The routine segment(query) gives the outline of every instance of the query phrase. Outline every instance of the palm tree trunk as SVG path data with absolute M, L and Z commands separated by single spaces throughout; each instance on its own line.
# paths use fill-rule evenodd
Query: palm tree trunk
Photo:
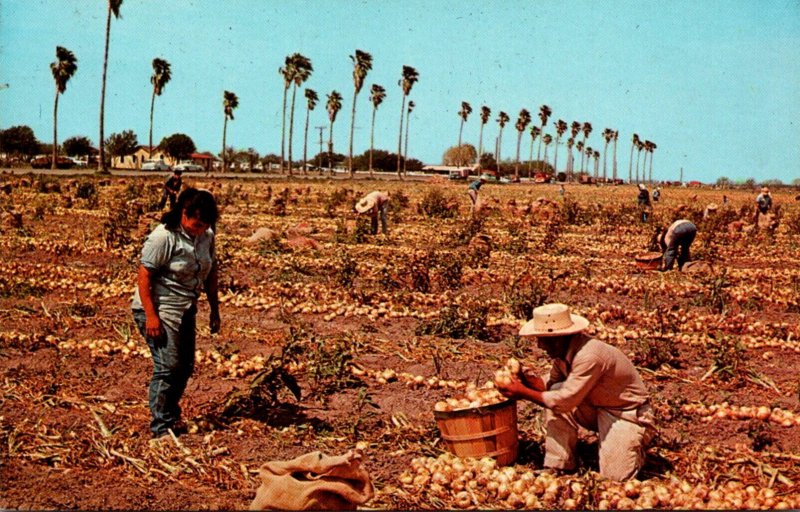
M 294 83 L 291 103 L 290 118 L 289 130 L 288 147 L 288 173 L 291 177 L 293 171 L 292 170 L 292 165 L 293 155 L 292 151 L 293 139 L 293 122 L 295 107 L 295 102 L 297 85 Z
M 617 179 L 617 140 L 615 135 L 613 148 L 612 169 L 612 178 L 615 183 Z
M 353 149 L 354 129 L 356 109 L 357 92 L 354 87 L 353 102 L 351 112 L 351 126 L 350 130 L 349 153 L 349 167 L 350 179 L 354 178 L 355 169 L 353 163 Z
M 567 149 L 569 150 L 567 160 L 566 171 L 567 169 L 567 179 L 570 180 L 572 176 L 572 171 L 573 159 L 572 148 L 570 147 Z
M 531 139 L 529 155 L 528 172 L 528 179 L 532 178 L 531 177 L 532 168 L 533 160 L 533 152 L 534 140 L 533 138 Z
M 557 164 L 558 148 L 560 139 L 560 135 L 557 135 L 555 142 L 554 155 L 554 162 L 553 167 L 554 175 L 558 175 Z
M 537 159 L 539 166 L 539 170 L 542 171 L 541 156 L 542 138 L 543 140 L 544 134 L 544 124 L 542 124 L 541 127 L 541 131 L 539 137 L 539 142 L 537 152 Z
M 282 116 L 282 130 L 281 153 L 280 171 L 282 174 L 284 170 L 285 150 L 285 128 L 286 106 L 288 90 L 288 86 L 285 86 L 284 89 L 283 99 Z
M 653 183 L 652 170 L 653 157 L 653 153 L 651 151 L 650 158 L 649 179 L 651 184 Z
M 497 167 L 497 171 L 498 177 L 500 174 L 500 169 L 501 161 L 500 156 L 502 144 L 502 135 L 503 129 L 501 128 L 499 132 L 498 138 L 497 141 L 497 157 L 496 161 Z
M 333 173 L 332 161 L 333 143 L 333 121 L 331 121 L 329 130 L 328 153 L 328 158 L 329 172 L 332 177 Z
M 152 142 L 153 127 L 154 109 L 154 103 L 156 94 L 155 93 L 155 86 L 153 92 L 151 99 L 150 119 L 149 138 L 149 146 L 148 159 L 152 159 L 152 151 L 153 147 Z
M 518 134 L 518 138 L 516 148 L 516 153 L 515 172 L 514 174 L 516 182 L 519 178 L 519 172 L 520 154 L 520 150 L 522 134 L 521 130 Z
M 607 140 L 604 147 L 603 158 L 603 180 L 606 181 L 607 179 L 607 154 L 608 142 Z
M 548 147 L 549 146 L 545 145 L 544 154 L 544 166 L 546 167 L 548 163 Z
M 307 115 L 305 123 L 304 136 L 304 140 L 303 163 L 303 174 L 306 175 L 307 173 L 307 144 L 309 124 L 310 113 L 310 109 L 307 108 Z
M 461 156 L 461 150 L 462 138 L 464 123 L 464 119 L 462 118 L 460 125 L 459 135 L 458 140 L 458 153 L 457 151 L 458 158 L 457 165 L 460 166 L 462 165 Z
M 370 142 L 369 165 L 369 173 L 371 179 L 373 176 L 373 160 L 374 138 L 374 131 L 376 112 L 377 108 L 373 106 L 372 118 L 371 123 Z
M 57 127 L 59 94 L 58 88 L 56 86 L 56 93 L 54 103 L 54 109 L 53 140 L 52 156 L 51 165 L 51 170 L 56 170 L 57 154 Z
M 482 143 L 483 135 L 483 129 L 486 123 L 482 123 L 480 127 L 479 134 L 479 146 L 477 158 L 478 162 L 477 161 L 478 165 L 482 156 L 483 147 Z
M 409 137 L 410 115 L 410 110 L 406 115 L 406 129 L 404 145 L 403 168 L 403 175 L 406 176 L 406 167 L 408 156 L 408 141 Z
M 637 185 L 640 181 L 639 176 L 639 166 L 641 154 L 641 150 L 640 149 L 637 153 L 636 172 L 636 179 Z
M 226 172 L 227 168 L 226 163 L 227 165 L 226 154 L 226 138 L 227 126 L 228 118 L 226 113 L 224 119 L 223 131 L 222 146 L 222 158 L 223 162 L 222 169 L 222 173 Z
M 401 110 L 400 125 L 398 142 L 397 161 L 397 174 L 398 178 L 402 179 L 401 172 L 402 141 L 403 137 L 403 124 L 405 113 L 405 104 L 406 96 L 404 93 L 402 97 Z
M 632 142 L 629 163 L 629 178 L 628 182 L 633 184 L 632 167 L 633 160 L 632 160 L 634 148 L 634 144 Z
M 99 131 L 99 160 L 97 170 L 104 173 L 108 171 L 105 159 L 104 136 L 104 110 L 108 57 L 110 41 L 110 30 L 112 10 L 110 1 L 108 4 L 108 8 L 106 28 L 105 38 L 104 59 L 103 64 L 100 108 Z

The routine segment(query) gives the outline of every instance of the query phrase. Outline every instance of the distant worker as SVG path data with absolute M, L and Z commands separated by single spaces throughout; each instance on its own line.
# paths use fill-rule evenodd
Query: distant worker
M 768 187 L 762 187 L 761 192 L 757 197 L 755 201 L 756 203 L 756 207 L 754 219 L 754 223 L 758 225 L 758 220 L 760 215 L 765 215 L 769 213 L 772 207 L 773 202 Z
M 481 187 L 486 181 L 485 177 L 482 174 L 479 178 L 471 183 L 468 188 L 468 194 L 471 200 L 472 205 L 471 207 L 471 211 L 475 211 L 474 210 L 478 200 L 478 194 Z
M 159 204 L 159 209 L 163 209 L 168 199 L 169 199 L 170 210 L 174 205 L 177 197 L 181 190 L 182 184 L 182 171 L 176 169 L 171 176 L 165 182 L 161 200 Z
M 526 323 L 519 332 L 520 337 L 535 337 L 538 345 L 553 362 L 549 374 L 543 377 L 534 375 L 523 366 L 520 377 L 513 376 L 507 385 L 497 385 L 504 396 L 531 401 L 544 408 L 545 452 L 543 467 L 547 470 L 557 473 L 577 470 L 577 446 L 580 426 L 597 433 L 599 449 L 599 470 L 602 477 L 619 481 L 634 478 L 644 463 L 646 447 L 655 434 L 654 418 L 646 386 L 631 361 L 621 350 L 584 333 L 590 323 L 586 318 L 571 313 L 569 307 L 563 304 L 547 304 L 533 309 L 533 319 Z
M 674 222 L 665 230 L 661 227 L 657 232 L 657 237 L 659 245 L 664 254 L 664 258 L 661 271 L 667 271 L 672 269 L 677 255 L 678 268 L 682 269 L 685 263 L 690 260 L 690 247 L 696 237 L 697 231 L 695 224 L 685 218 Z
M 650 194 L 648 190 L 644 184 L 639 184 L 638 187 L 639 190 L 637 198 L 637 203 L 640 211 L 641 217 L 641 222 L 647 222 L 652 206 L 650 198 Z
M 380 218 L 382 232 L 385 236 L 387 233 L 387 216 L 390 198 L 388 192 L 372 191 L 355 204 L 355 211 L 360 214 L 369 213 L 371 220 L 371 232 L 373 235 L 378 233 L 378 219 Z
M 656 187 L 653 192 L 652 194 L 652 198 L 654 202 L 658 202 L 660 198 L 661 192 L 661 191 L 660 187 Z
M 559 196 L 564 197 L 566 192 L 565 188 L 563 184 L 561 184 L 558 192 Z
M 704 220 L 708 218 L 716 213 L 718 209 L 718 205 L 715 203 L 709 203 L 704 210 L 703 214 L 703 218 Z

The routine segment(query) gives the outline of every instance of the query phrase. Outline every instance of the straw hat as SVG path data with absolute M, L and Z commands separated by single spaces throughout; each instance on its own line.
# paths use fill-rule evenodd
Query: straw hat
M 370 210 L 373 209 L 376 203 L 376 198 L 371 194 L 361 199 L 357 204 L 356 202 L 355 208 L 358 213 L 365 213 Z
M 709 203 L 706 208 L 709 211 L 717 211 L 719 207 L 716 203 Z
M 533 310 L 533 319 L 524 324 L 519 333 L 520 336 L 530 336 L 545 337 L 560 336 L 578 333 L 586 329 L 590 322 L 584 317 L 570 313 L 570 308 L 566 304 L 554 303 L 538 307 Z

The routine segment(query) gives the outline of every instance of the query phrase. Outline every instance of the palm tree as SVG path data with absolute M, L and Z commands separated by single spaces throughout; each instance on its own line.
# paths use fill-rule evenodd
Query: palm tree
M 373 159 L 375 117 L 378 106 L 382 103 L 386 96 L 385 88 L 377 84 L 372 84 L 371 89 L 370 100 L 373 105 L 370 142 L 370 151 L 369 168 L 370 178 L 373 174 Z
M 511 118 L 504 112 L 501 110 L 496 121 L 499 123 L 500 128 L 498 137 L 497 142 L 497 157 L 496 161 L 498 176 L 500 172 L 501 155 L 502 137 L 503 129 L 505 125 Z
M 533 147 L 536 140 L 541 134 L 541 128 L 538 126 L 532 125 L 529 132 L 531 136 L 530 150 L 529 155 L 528 174 L 528 178 L 530 178 L 532 169 L 533 159 Z
M 586 162 L 586 170 L 585 170 L 587 177 L 589 174 L 589 167 L 591 163 L 591 158 L 593 154 L 593 148 L 586 146 L 584 152 L 585 150 Z
M 151 99 L 150 119 L 149 142 L 149 152 L 148 157 L 152 156 L 153 145 L 152 141 L 154 106 L 155 97 L 161 95 L 165 86 L 171 80 L 171 67 L 168 61 L 156 57 L 152 62 L 152 66 L 154 71 L 150 79 L 150 80 L 153 85 L 153 93 Z
M 403 174 L 406 175 L 406 164 L 408 156 L 408 142 L 409 134 L 410 118 L 410 114 L 413 110 L 416 104 L 412 101 L 409 101 L 407 109 L 406 120 L 406 129 L 404 145 L 403 168 Z
M 119 19 L 120 15 L 120 8 L 123 0 L 108 0 L 108 10 L 106 24 L 105 41 L 101 91 L 100 108 L 99 133 L 99 153 L 98 170 L 104 173 L 109 171 L 108 170 L 105 158 L 104 137 L 104 119 L 105 97 L 109 46 L 110 44 L 110 36 L 111 18 L 113 13 L 115 18 Z
M 619 133 L 616 129 L 613 135 L 613 143 L 614 141 L 613 150 L 613 179 L 615 183 L 618 177 L 617 170 L 617 144 Z
M 463 129 L 464 125 L 472 111 L 471 105 L 467 102 L 462 101 L 461 108 L 458 114 L 461 119 L 458 141 L 459 157 L 459 161 L 458 165 L 462 165 L 464 164 L 460 161 Z
M 575 143 L 574 137 L 567 138 L 566 144 L 568 151 L 567 173 L 571 178 L 572 172 L 572 165 L 573 157 L 572 148 Z
M 642 182 L 646 183 L 649 182 L 646 172 L 647 166 L 648 155 L 650 152 L 650 147 L 651 141 L 647 140 L 644 140 L 643 143 L 644 158 L 642 164 Z
M 571 136 L 573 140 L 573 145 L 575 144 L 576 138 L 582 127 L 582 124 L 576 121 L 572 121 L 570 128 Z M 568 175 L 571 180 L 573 175 L 574 169 L 574 158 L 571 150 L 570 149 L 569 158 L 569 166 Z
M 629 178 L 628 182 L 633 183 L 632 167 L 633 159 L 632 160 L 634 148 L 638 145 L 639 141 L 639 136 L 635 132 L 632 136 L 632 142 L 630 155 L 629 162 Z M 638 175 L 638 168 L 637 173 Z
M 491 109 L 487 106 L 483 105 L 481 109 L 480 117 L 481 121 L 479 136 L 479 145 L 477 157 L 479 163 L 482 155 L 483 148 L 482 146 L 483 130 L 485 125 L 490 118 L 491 114 Z
M 520 149 L 522 136 L 526 128 L 531 122 L 531 113 L 526 109 L 524 108 L 520 110 L 515 126 L 518 132 L 516 151 L 515 176 L 515 182 L 519 177 Z
M 541 105 L 540 108 L 539 117 L 541 121 L 541 132 L 544 133 L 544 128 L 552 113 L 550 107 L 546 105 Z M 540 158 L 541 152 L 541 148 L 543 139 L 540 137 L 540 141 L 537 154 L 537 160 L 539 160 L 540 169 L 541 171 L 541 162 Z
M 404 65 L 402 71 L 402 77 L 397 84 L 400 85 L 403 92 L 401 107 L 400 127 L 399 134 L 398 144 L 397 171 L 398 177 L 401 177 L 401 163 L 402 147 L 403 125 L 403 120 L 405 113 L 405 101 L 407 96 L 409 95 L 414 84 L 418 81 L 419 75 L 416 69 L 412 67 Z
M 592 127 L 591 123 L 587 122 L 584 122 L 582 126 L 582 130 L 584 135 L 583 141 L 584 143 L 584 147 L 586 144 L 586 140 L 591 133 L 592 131 Z M 584 169 L 583 166 L 583 157 L 582 155 L 581 164 L 581 171 L 582 173 Z M 587 163 L 587 167 L 588 167 L 588 161 Z M 587 173 L 588 173 L 588 169 L 587 168 Z
M 304 95 L 307 101 L 307 114 L 305 123 L 304 136 L 303 166 L 303 173 L 307 175 L 307 145 L 310 113 L 315 107 L 318 101 L 318 96 L 315 90 L 309 88 L 305 88 Z
M 555 142 L 554 155 L 554 162 L 553 167 L 555 173 L 558 173 L 557 166 L 558 147 L 559 147 L 561 137 L 562 137 L 568 128 L 567 124 L 563 119 L 558 119 L 555 126 L 557 134 Z
M 223 166 L 222 167 L 223 172 L 227 171 L 226 146 L 227 124 L 229 119 L 232 120 L 234 119 L 233 111 L 238 107 L 238 98 L 236 94 L 226 90 L 223 95 L 224 124 L 223 128 L 222 149 Z
M 637 151 L 636 174 L 636 179 L 637 185 L 640 181 L 639 166 L 641 155 L 641 153 L 645 146 L 643 141 L 639 140 L 637 143 Z
M 542 142 L 543 142 L 545 146 L 544 155 L 544 162 L 545 166 L 548 165 L 548 149 L 553 140 L 552 136 L 549 134 L 545 134 L 542 138 Z
M 372 68 L 372 57 L 369 53 L 356 49 L 355 54 L 350 56 L 354 64 L 353 72 L 354 92 L 351 116 L 351 123 L 349 149 L 349 170 L 351 178 L 354 176 L 355 169 L 353 163 L 353 143 L 355 122 L 356 106 L 357 97 L 363 86 L 364 81 L 368 73 Z
M 285 123 L 288 91 L 293 81 L 295 72 L 294 65 L 293 56 L 285 56 L 285 65 L 279 68 L 278 72 L 283 78 L 283 82 L 284 88 L 283 92 L 282 115 L 282 123 L 281 128 L 282 134 L 281 147 L 280 170 L 281 174 L 284 170 L 285 154 L 285 145 L 286 134 Z
M 326 107 L 328 114 L 330 123 L 328 147 L 328 153 L 329 173 L 333 174 L 332 160 L 333 146 L 333 125 L 336 119 L 338 113 L 342 107 L 342 96 L 338 91 L 334 90 L 327 97 L 327 102 Z
M 650 143 L 649 151 L 650 153 L 650 162 L 649 175 L 649 179 L 650 183 L 653 183 L 652 172 L 653 154 L 655 149 L 657 149 L 657 145 L 655 143 L 651 142 Z
M 56 89 L 54 105 L 53 147 L 52 152 L 51 169 L 56 170 L 58 148 L 57 139 L 57 125 L 59 96 L 66 91 L 67 83 L 77 70 L 77 59 L 71 51 L 61 46 L 56 46 L 56 61 L 50 64 L 50 66 L 55 83 Z
M 608 145 L 613 138 L 614 134 L 614 130 L 610 129 L 611 128 L 607 128 L 603 131 L 602 135 L 605 141 L 603 156 L 604 159 L 603 164 L 603 180 L 606 181 L 607 177 L 607 153 Z
M 581 164 L 580 171 L 578 172 L 582 173 L 583 171 L 583 158 L 584 152 L 583 154 L 584 145 L 583 141 L 577 141 L 575 145 L 576 148 L 581 158 Z
M 292 98 L 290 110 L 289 138 L 288 143 L 288 174 L 292 175 L 293 160 L 292 156 L 293 152 L 293 123 L 295 107 L 296 89 L 308 79 L 313 71 L 313 67 L 310 59 L 298 53 L 292 54 L 292 64 L 291 68 L 294 72 L 292 78 L 293 83 Z

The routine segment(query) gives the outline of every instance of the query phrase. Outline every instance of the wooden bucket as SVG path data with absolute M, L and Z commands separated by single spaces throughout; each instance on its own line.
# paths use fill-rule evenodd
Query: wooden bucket
M 516 400 L 509 400 L 501 403 L 481 407 L 454 411 L 434 411 L 434 416 L 446 447 L 450 452 L 460 457 L 493 457 L 499 465 L 508 465 L 514 463 L 518 455 L 518 433 Z
M 636 264 L 638 268 L 645 270 L 656 270 L 660 267 L 662 258 L 662 253 L 656 252 L 650 252 L 648 253 L 639 255 L 635 257 Z

